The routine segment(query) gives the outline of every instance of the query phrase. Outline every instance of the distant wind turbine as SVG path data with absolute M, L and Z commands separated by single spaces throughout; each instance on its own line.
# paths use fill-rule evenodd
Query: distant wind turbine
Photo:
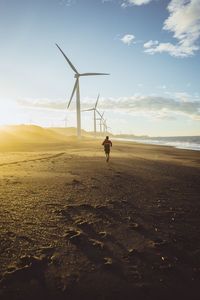
M 64 127 L 67 128 L 67 124 L 68 120 L 66 115 L 63 120 L 64 122 Z
M 103 121 L 104 133 L 108 133 L 108 129 L 112 127 L 107 126 L 107 121 L 105 118 Z
M 94 115 L 94 136 L 96 137 L 97 128 L 96 125 L 97 118 L 96 117 L 96 112 L 98 112 L 97 109 L 98 102 L 99 100 L 99 95 L 100 97 L 99 93 L 94 107 L 90 109 L 81 110 L 84 111 L 93 111 Z
M 107 133 L 107 120 L 105 119 L 104 118 L 103 125 L 104 131 L 103 129 L 104 133 Z
M 100 133 L 102 133 L 102 127 L 104 119 L 103 120 L 104 112 L 102 114 L 97 110 L 98 115 L 99 113 L 100 118 L 96 120 L 99 120 L 100 122 Z
M 75 73 L 74 78 L 75 76 L 75 84 L 73 89 L 72 92 L 67 108 L 68 109 L 70 105 L 73 98 L 75 91 L 76 93 L 76 104 L 77 122 L 77 136 L 80 137 L 81 135 L 81 118 L 80 99 L 80 94 L 79 81 L 79 77 L 83 76 L 87 76 L 106 75 L 111 75 L 107 73 L 79 73 L 77 70 L 65 54 L 60 47 L 56 44 L 56 45 L 65 58 L 72 69 Z

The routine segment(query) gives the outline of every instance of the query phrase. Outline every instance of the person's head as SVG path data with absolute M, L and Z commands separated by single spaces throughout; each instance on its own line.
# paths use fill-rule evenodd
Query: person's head
M 109 136 L 106 136 L 107 141 L 109 138 Z

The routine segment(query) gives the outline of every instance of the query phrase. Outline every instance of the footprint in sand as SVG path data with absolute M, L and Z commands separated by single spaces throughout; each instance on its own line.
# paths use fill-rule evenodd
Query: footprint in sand
M 83 233 L 79 230 L 71 228 L 64 234 L 64 237 L 75 243 L 81 241 L 79 240 L 83 237 Z
M 21 282 L 29 282 L 34 278 L 40 281 L 40 283 L 44 282 L 44 270 L 48 263 L 48 260 L 46 256 L 37 257 L 35 256 L 31 256 L 27 255 L 29 256 L 22 256 L 19 261 L 17 265 L 12 267 L 11 270 L 4 273 L 2 278 L 0 282 L 0 285 L 5 286 L 8 284 L 16 282 L 16 281 Z

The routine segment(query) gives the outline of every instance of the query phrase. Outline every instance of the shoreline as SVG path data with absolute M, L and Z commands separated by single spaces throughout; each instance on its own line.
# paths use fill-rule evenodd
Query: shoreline
M 175 143 L 178 144 L 178 142 L 167 142 L 163 143 L 156 140 L 153 140 L 153 138 L 148 140 L 136 139 L 129 139 L 117 138 L 113 138 L 113 140 L 120 141 L 124 141 L 135 142 L 141 144 L 145 144 L 161 146 L 172 147 L 177 149 L 195 151 L 200 151 L 200 142 L 198 145 L 197 142 L 194 146 L 194 143 L 192 147 L 192 145 L 184 146 L 179 145 L 174 145 Z M 186 142 L 183 143 L 186 144 Z M 179 143 L 180 145 L 180 142 Z

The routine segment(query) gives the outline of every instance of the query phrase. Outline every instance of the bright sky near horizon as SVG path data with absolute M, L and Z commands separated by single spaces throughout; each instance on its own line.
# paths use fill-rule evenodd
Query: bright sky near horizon
M 200 0 L 20 0 L 0 0 L 0 37 L 1 41 L 0 54 L 1 59 L 0 68 L 0 124 L 16 124 L 29 123 L 45 126 L 65 126 L 66 122 L 68 126 L 75 126 L 76 122 L 75 105 L 75 97 L 70 110 L 65 110 L 71 94 L 74 82 L 74 76 L 73 72 L 56 47 L 55 42 L 59 45 L 80 72 L 108 72 L 111 76 L 104 76 L 80 78 L 81 105 L 83 109 L 93 107 L 98 93 L 100 93 L 99 110 L 105 113 L 108 125 L 113 133 L 120 133 L 145 134 L 153 136 L 200 135 L 200 82 L 199 78 L 200 56 Z M 93 130 L 93 116 L 91 112 L 82 113 L 82 129 Z

